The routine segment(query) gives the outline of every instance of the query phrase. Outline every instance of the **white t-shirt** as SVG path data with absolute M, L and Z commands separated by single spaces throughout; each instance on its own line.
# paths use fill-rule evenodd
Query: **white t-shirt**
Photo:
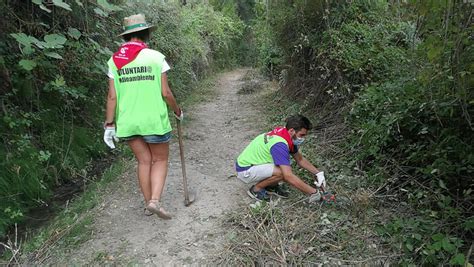
M 164 73 L 171 69 L 170 68 L 169 64 L 167 63 L 165 59 L 163 59 L 162 68 L 162 73 Z M 114 77 L 112 72 L 109 68 L 107 76 L 111 79 L 114 79 Z M 148 56 L 145 54 L 147 54 L 149 49 L 143 49 L 140 54 L 144 53 L 143 54 L 143 56 Z

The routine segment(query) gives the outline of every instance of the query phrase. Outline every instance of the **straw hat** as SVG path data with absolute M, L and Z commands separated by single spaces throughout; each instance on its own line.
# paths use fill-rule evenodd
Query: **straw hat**
M 120 36 L 134 32 L 142 31 L 143 30 L 147 29 L 154 30 L 155 26 L 148 25 L 145 20 L 145 16 L 142 14 L 135 14 L 137 15 L 133 15 L 124 18 L 124 23 L 123 21 L 124 29 L 125 31 L 118 36 Z

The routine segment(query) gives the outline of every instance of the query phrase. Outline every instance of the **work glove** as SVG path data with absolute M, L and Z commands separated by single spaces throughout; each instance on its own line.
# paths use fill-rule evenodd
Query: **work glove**
M 308 198 L 308 203 L 316 203 L 320 201 L 322 196 L 320 192 L 319 193 L 319 189 L 316 193 L 310 195 L 309 200 Z
M 322 171 L 315 174 L 316 177 L 316 181 L 313 183 L 318 187 L 320 187 L 325 188 L 326 186 L 326 182 L 324 174 L 324 172 Z
M 181 108 L 180 111 L 180 115 L 179 116 L 174 113 L 174 114 L 177 120 L 178 119 L 179 121 L 183 121 L 184 117 L 184 114 Z
M 114 141 L 116 142 L 120 141 L 119 140 L 116 135 L 115 127 L 113 126 L 107 126 L 105 127 L 104 128 L 104 135 L 103 139 L 107 146 L 111 148 L 111 149 L 115 149 Z

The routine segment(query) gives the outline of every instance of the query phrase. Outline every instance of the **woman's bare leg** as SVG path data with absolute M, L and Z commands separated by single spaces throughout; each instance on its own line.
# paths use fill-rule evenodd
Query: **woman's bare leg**
M 144 142 L 144 140 L 140 138 L 129 140 L 128 143 L 134 154 L 138 162 L 138 166 L 137 170 L 138 178 L 141 190 L 145 201 L 145 206 L 152 198 L 152 182 L 151 178 L 152 160 L 152 155 L 148 144 Z
M 160 144 L 149 144 L 150 149 L 152 157 L 151 175 L 151 199 L 155 199 L 160 200 L 162 194 L 166 179 L 168 168 L 169 147 L 169 143 L 162 143 Z

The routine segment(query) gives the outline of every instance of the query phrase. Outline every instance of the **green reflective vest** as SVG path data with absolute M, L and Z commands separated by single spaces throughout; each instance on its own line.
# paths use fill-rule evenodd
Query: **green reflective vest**
M 254 165 L 259 165 L 263 164 L 274 163 L 273 158 L 270 152 L 271 147 L 277 143 L 282 142 L 288 145 L 287 141 L 283 138 L 277 135 L 267 136 L 267 133 L 263 133 L 255 138 L 244 150 L 237 159 L 237 162 L 240 167 L 246 167 Z
M 161 73 L 163 61 L 165 57 L 157 51 L 149 49 L 143 49 L 134 60 L 118 70 L 111 57 L 108 62 L 109 69 L 113 74 L 117 100 L 115 119 L 117 137 L 126 137 L 134 135 L 162 135 L 171 131 L 167 105 L 162 96 L 161 79 Z

